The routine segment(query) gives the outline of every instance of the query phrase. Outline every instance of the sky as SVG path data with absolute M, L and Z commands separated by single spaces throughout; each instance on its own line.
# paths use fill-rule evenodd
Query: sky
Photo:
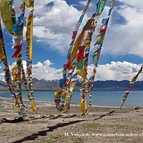
M 84 7 L 86 3 L 86 0 L 46 0 L 38 1 L 40 0 L 35 0 L 34 23 L 33 51 L 33 77 L 40 79 L 51 80 L 58 79 L 62 78 L 62 67 L 66 62 L 67 52 L 71 38 L 71 34 L 73 29 L 81 14 L 81 12 Z M 102 51 L 97 69 L 97 74 L 95 80 L 129 80 L 136 74 L 140 67 L 143 62 L 143 31 L 143 0 L 115 0 L 115 5 L 110 22 L 103 46 Z M 5 39 L 6 50 L 10 67 L 12 67 L 14 60 L 10 57 L 14 51 L 11 47 L 12 47 L 12 40 L 10 35 L 3 26 L 4 35 Z M 92 0 L 92 1 L 85 17 L 82 24 L 81 29 L 90 17 L 94 13 L 96 6 L 97 0 Z M 95 41 L 96 37 L 96 32 L 94 33 L 91 48 L 89 65 L 89 69 L 93 68 L 93 64 L 91 59 L 93 51 L 93 45 Z M 107 16 L 108 5 L 107 5 L 101 17 Z M 25 45 L 24 43 L 23 52 L 23 61 L 26 67 L 25 58 Z M 3 79 L 2 65 L 0 65 L 0 79 L 4 80 Z M 17 9 L 20 0 L 15 0 L 15 8 Z M 143 80 L 143 74 L 141 74 L 138 80 Z

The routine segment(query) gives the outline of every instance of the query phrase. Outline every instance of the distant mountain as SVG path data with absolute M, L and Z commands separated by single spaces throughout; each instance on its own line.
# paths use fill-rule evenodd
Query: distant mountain
M 93 88 L 94 86 L 93 90 L 126 90 L 128 88 L 129 82 L 130 81 L 125 80 L 121 81 L 117 81 L 109 80 L 107 81 L 95 81 L 93 84 Z M 59 86 L 59 81 L 57 80 L 47 81 L 43 79 L 41 80 L 39 80 L 35 78 L 33 78 L 33 86 L 34 90 L 56 90 Z M 143 90 L 143 81 L 137 81 L 134 86 L 134 89 L 132 90 Z M 0 90 L 7 90 L 7 84 L 5 82 L 1 81 L 0 82 Z M 76 88 L 77 89 L 79 89 L 81 85 L 82 84 L 78 82 Z M 24 90 L 24 85 L 23 88 Z
M 129 84 L 129 81 L 125 80 L 121 81 L 117 81 L 109 80 L 107 81 L 97 81 L 93 83 L 94 90 L 104 90 L 102 89 L 107 90 L 126 90 Z
M 37 90 L 56 90 L 57 89 L 59 85 L 59 81 L 57 80 L 49 81 L 43 80 L 45 79 L 39 80 L 35 78 L 33 78 L 33 88 Z

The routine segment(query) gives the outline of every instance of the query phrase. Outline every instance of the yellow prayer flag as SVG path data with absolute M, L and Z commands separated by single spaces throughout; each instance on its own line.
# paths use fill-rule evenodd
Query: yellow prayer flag
M 85 113 L 87 110 L 87 106 L 86 99 L 82 97 L 81 98 L 81 109 L 82 113 Z
M 25 0 L 25 3 L 28 8 L 35 6 L 34 5 L 34 4 L 33 0 Z
M 8 0 L 0 0 L 0 11 L 3 22 L 5 26 L 8 31 L 8 32 L 12 34 L 12 29 L 14 25 L 12 19 L 12 5 L 10 5 L 10 1 Z

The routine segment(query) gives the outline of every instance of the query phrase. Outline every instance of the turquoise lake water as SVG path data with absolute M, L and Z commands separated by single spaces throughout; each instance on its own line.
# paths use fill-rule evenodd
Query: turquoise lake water
M 119 106 L 121 103 L 121 98 L 124 93 L 124 91 L 93 91 L 92 103 L 93 105 L 110 106 Z M 143 104 L 143 91 L 132 91 L 128 97 L 125 104 L 127 106 L 138 106 L 136 105 L 142 106 Z M 35 100 L 39 101 L 52 102 L 54 101 L 54 96 L 53 98 L 54 91 L 36 91 L 34 92 Z M 72 103 L 80 104 L 79 103 L 80 99 L 80 95 L 79 91 L 75 91 L 73 94 L 72 99 Z M 0 97 L 11 98 L 11 96 L 9 92 L 1 92 L 0 95 Z M 26 100 L 27 98 L 26 92 L 23 92 L 23 96 Z M 88 101 L 88 97 L 87 95 L 87 99 Z

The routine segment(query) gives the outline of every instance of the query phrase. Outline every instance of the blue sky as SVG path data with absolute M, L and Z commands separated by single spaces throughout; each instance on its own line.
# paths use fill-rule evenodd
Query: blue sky
M 72 30 L 77 21 L 86 2 L 86 0 L 46 0 L 38 1 L 36 0 L 35 5 L 34 31 L 33 50 L 33 76 L 39 79 L 43 78 L 47 80 L 58 79 L 62 76 L 61 69 L 63 65 L 66 61 L 67 49 L 69 48 L 68 44 L 70 43 L 71 35 Z M 142 29 L 143 21 L 143 5 L 142 7 L 143 0 L 116 0 L 115 6 L 110 23 L 103 47 L 98 69 L 99 69 L 96 80 L 105 80 L 110 79 L 117 80 L 130 79 L 135 73 L 139 69 L 140 65 L 143 61 L 143 39 L 142 41 L 143 33 L 143 27 Z M 10 65 L 15 61 L 10 58 L 14 50 L 11 48 L 12 44 L 11 37 L 4 28 L 4 33 L 6 46 L 6 50 L 8 57 Z M 93 0 L 86 15 L 82 25 L 83 26 L 95 10 L 97 0 Z M 108 5 L 104 12 L 102 17 L 107 14 Z M 102 73 L 103 69 L 107 71 L 105 75 L 106 76 L 102 76 L 103 72 Z M 25 60 L 25 54 L 23 49 L 23 60 Z M 95 42 L 95 34 L 93 38 L 93 43 Z M 0 72 L 3 77 L 2 69 L 1 67 Z M 93 65 L 90 65 L 89 68 L 93 68 Z M 94 47 L 91 45 L 91 49 Z M 91 60 L 89 64 L 92 64 Z

